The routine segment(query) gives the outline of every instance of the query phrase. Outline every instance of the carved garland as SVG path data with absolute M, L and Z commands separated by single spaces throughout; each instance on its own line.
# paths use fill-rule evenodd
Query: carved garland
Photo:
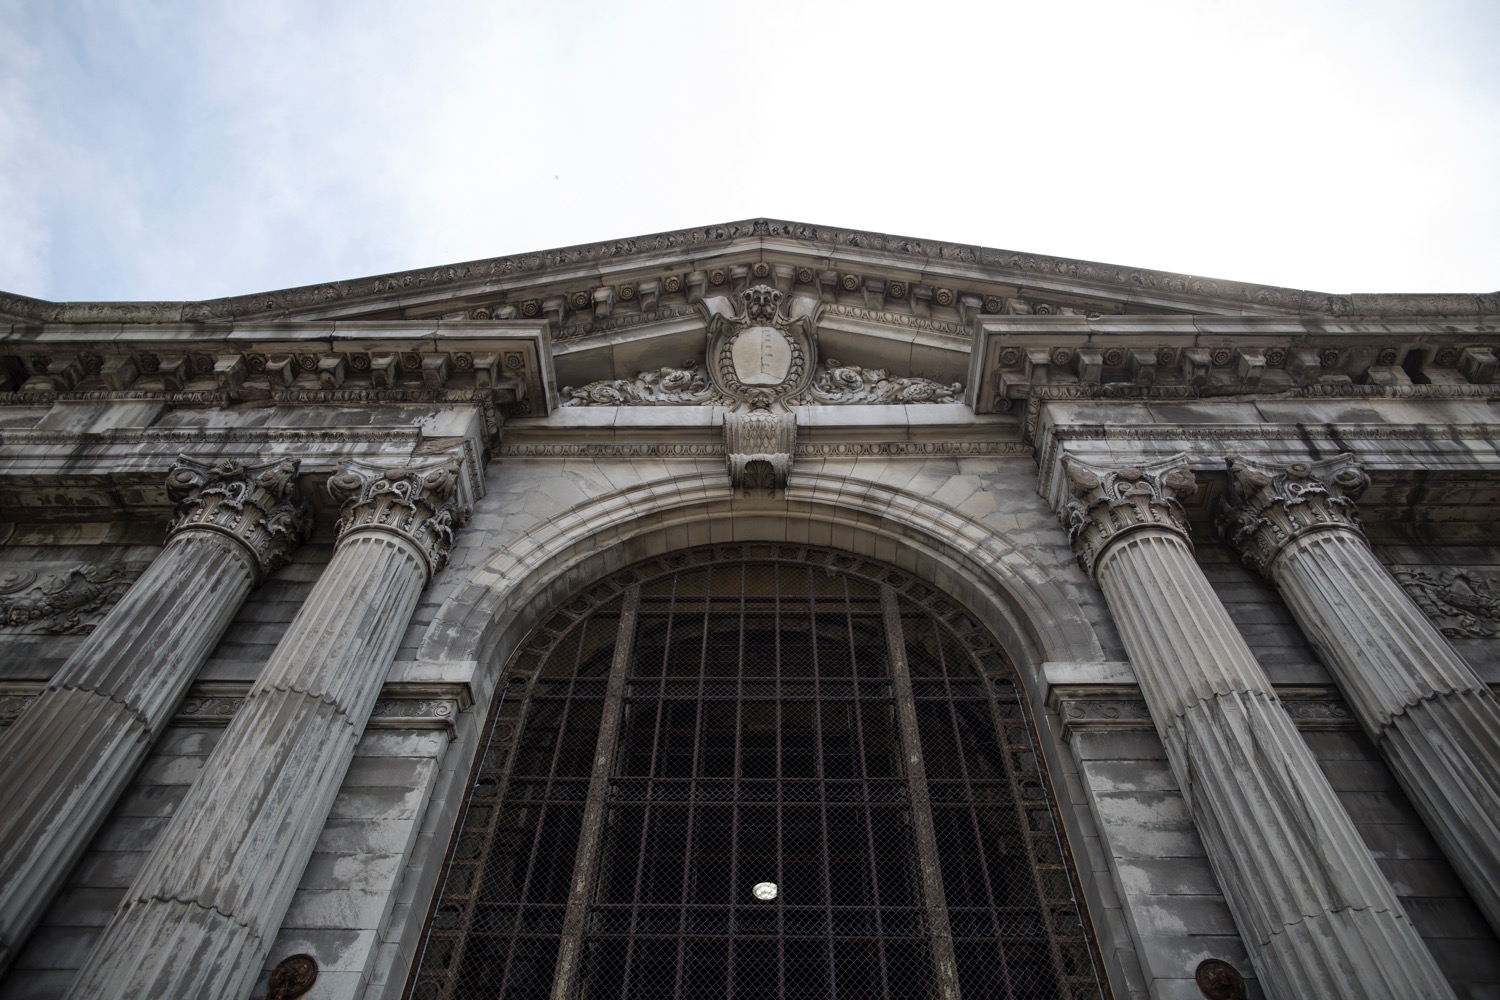
M 916 377 L 891 377 L 886 369 L 869 369 L 854 365 L 844 365 L 832 358 L 818 366 L 814 379 L 805 392 L 788 401 L 794 406 L 815 403 L 827 405 L 951 403 L 962 401 L 962 383 L 943 384 L 931 379 Z
M 642 371 L 633 379 L 613 379 L 596 381 L 577 388 L 564 386 L 562 406 L 687 405 L 722 404 L 728 400 L 713 387 L 703 362 L 689 359 L 679 367 L 665 367 L 651 371 Z

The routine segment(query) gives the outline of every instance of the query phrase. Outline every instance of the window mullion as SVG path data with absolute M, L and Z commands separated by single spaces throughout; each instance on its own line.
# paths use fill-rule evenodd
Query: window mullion
M 566 1000 L 574 995 L 581 962 L 582 941 L 586 930 L 589 905 L 593 892 L 607 807 L 607 796 L 621 725 L 627 676 L 640 608 L 640 587 L 637 583 L 625 591 L 618 628 L 616 644 L 606 688 L 595 758 L 591 773 L 558 951 L 551 1000 Z
M 896 704 L 898 728 L 911 813 L 912 831 L 918 853 L 918 873 L 929 930 L 929 941 L 938 996 L 946 1000 L 958 1000 L 960 994 L 956 963 L 938 852 L 937 844 L 899 607 L 895 591 L 889 585 L 881 585 L 881 603 L 885 627 L 893 695 Z

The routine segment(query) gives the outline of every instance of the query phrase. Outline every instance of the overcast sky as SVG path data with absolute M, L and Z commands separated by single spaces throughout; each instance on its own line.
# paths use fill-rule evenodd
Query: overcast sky
M 1500 280 L 1500 0 L 1179 2 L 769 3 L 426 3 L 0 0 L 0 288 L 50 299 L 181 299 L 237 294 L 763 216 L 1327 291 L 1496 291 Z

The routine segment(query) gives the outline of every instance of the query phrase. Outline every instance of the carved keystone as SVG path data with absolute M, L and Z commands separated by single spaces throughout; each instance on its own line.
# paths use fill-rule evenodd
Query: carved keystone
M 759 409 L 746 413 L 727 413 L 724 420 L 724 433 L 729 476 L 735 492 L 746 498 L 759 496 L 774 499 L 784 490 L 792 467 L 795 448 L 796 422 L 794 413 Z
M 1198 485 L 1182 454 L 1154 463 L 1110 469 L 1089 465 L 1068 454 L 1062 460 L 1069 479 L 1072 496 L 1059 512 L 1059 520 L 1068 528 L 1069 540 L 1081 565 L 1092 577 L 1100 555 L 1113 541 L 1137 529 L 1158 528 L 1173 532 L 1188 540 L 1189 528 L 1180 500 L 1193 497 Z
M 215 465 L 202 463 L 182 455 L 169 471 L 166 483 L 168 495 L 175 502 L 175 517 L 168 529 L 169 537 L 191 530 L 217 531 L 233 538 L 252 553 L 261 578 L 285 563 L 295 549 L 310 535 L 313 524 L 312 510 L 298 489 L 299 460 L 284 458 L 273 462 L 251 465 L 232 458 Z
M 1228 494 L 1220 503 L 1214 523 L 1221 537 L 1239 552 L 1245 565 L 1264 574 L 1289 543 L 1312 531 L 1340 528 L 1360 532 L 1355 499 L 1368 487 L 1370 480 L 1350 454 L 1314 463 L 1263 464 L 1238 456 L 1227 457 L 1230 472 Z

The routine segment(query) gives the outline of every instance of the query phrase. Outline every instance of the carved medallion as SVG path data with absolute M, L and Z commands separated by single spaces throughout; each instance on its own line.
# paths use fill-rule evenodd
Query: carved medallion
M 743 384 L 753 386 L 779 386 L 786 380 L 791 368 L 793 357 L 793 345 L 789 338 L 773 327 L 752 327 L 733 337 L 728 344 L 731 361 L 736 378 Z
M 810 319 L 816 300 L 788 299 L 781 291 L 760 283 L 738 293 L 734 301 L 718 295 L 703 301 L 709 315 L 708 372 L 716 388 L 742 409 L 759 408 L 784 409 L 788 398 L 804 390 L 811 376 L 815 352 Z

